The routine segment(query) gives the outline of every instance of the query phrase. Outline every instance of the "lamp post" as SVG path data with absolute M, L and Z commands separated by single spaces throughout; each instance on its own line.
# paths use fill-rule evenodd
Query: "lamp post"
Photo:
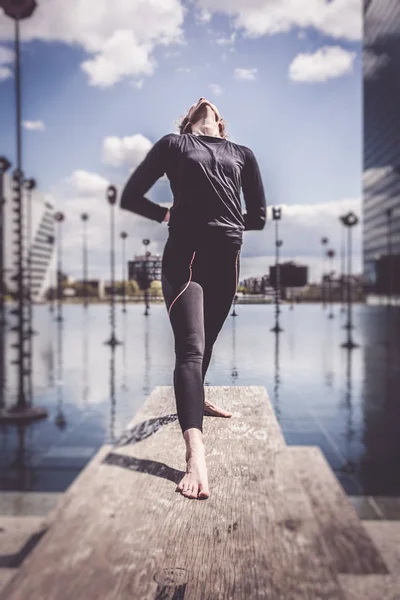
M 321 238 L 322 250 L 322 265 L 321 284 L 322 306 L 325 310 L 326 306 L 325 287 L 324 273 L 325 265 L 325 245 L 326 247 L 329 241 L 330 240 L 326 237 L 322 237 L 324 238 Z
M 54 216 L 55 219 L 58 224 L 57 239 L 58 243 L 57 248 L 57 308 L 58 308 L 56 320 L 61 321 L 63 320 L 62 311 L 62 301 L 63 297 L 62 280 L 61 281 L 62 275 L 62 227 L 61 225 L 65 217 L 62 212 L 57 211 Z
M 4 408 L 5 404 L 5 399 L 4 395 L 6 378 L 5 357 L 5 330 L 6 326 L 5 311 L 5 302 L 4 298 L 5 294 L 4 265 L 4 205 L 5 201 L 3 189 L 3 182 L 4 174 L 11 166 L 10 162 L 4 157 L 0 157 L 0 410 Z
M 11 165 L 7 158 L 3 157 L 0 157 L 0 325 L 2 340 L 6 324 L 5 313 L 5 304 L 4 300 L 5 292 L 4 263 L 4 206 L 5 202 L 3 185 L 4 187 L 4 175 Z M 1 374 L 4 374 L 3 369 Z
M 126 274 L 125 267 L 125 245 L 126 239 L 128 235 L 125 231 L 120 232 L 120 236 L 122 240 L 122 276 L 123 290 L 122 288 L 123 296 L 122 298 L 123 302 L 123 306 L 122 311 L 126 313 L 126 284 L 125 286 L 126 277 L 125 272 Z
M 392 208 L 386 209 L 387 223 L 387 244 L 388 266 L 388 297 L 387 306 L 391 306 L 392 302 L 393 286 L 393 266 L 392 249 L 391 230 L 392 212 Z
M 88 274 L 87 239 L 87 221 L 90 216 L 86 213 L 81 213 L 81 219 L 83 223 L 83 245 L 82 249 L 83 253 L 83 293 L 84 299 L 83 303 L 85 309 L 88 305 L 88 291 L 87 286 Z
M 348 320 L 345 326 L 347 330 L 347 341 L 341 346 L 350 349 L 352 349 L 359 346 L 353 340 L 351 331 L 353 327 L 352 320 L 352 305 L 351 286 L 352 258 L 352 228 L 358 223 L 359 219 L 352 211 L 342 217 L 342 221 L 345 227 L 347 227 L 348 232 L 347 249 L 347 256 L 348 260 L 347 269 L 347 298 L 348 316 Z
M 330 307 L 330 311 L 328 317 L 330 319 L 334 318 L 333 309 L 332 287 L 332 277 L 334 272 L 333 269 L 333 260 L 336 254 L 334 250 L 330 249 L 329 251 L 328 249 L 327 254 L 326 254 L 330 261 L 330 272 L 328 276 L 329 296 Z
M 28 325 L 27 334 L 28 350 L 27 354 L 28 360 L 29 401 L 31 404 L 33 393 L 33 343 L 32 336 L 36 333 L 33 328 L 33 309 L 32 286 L 32 250 L 33 246 L 32 233 L 32 190 L 36 187 L 36 183 L 35 179 L 31 178 L 23 182 L 28 193 L 27 229 L 27 242 L 28 246 L 27 251 L 27 259 L 28 281 L 27 289 L 28 311 L 28 317 L 27 321 Z
M 275 271 L 275 324 L 271 331 L 277 333 L 284 331 L 279 325 L 280 303 L 280 277 L 279 254 L 279 249 L 283 244 L 282 240 L 278 239 L 279 230 L 278 229 L 278 225 L 281 218 L 281 208 L 273 207 L 272 209 L 273 219 L 275 222 L 275 246 L 276 250 Z
M 110 259 L 111 281 L 110 306 L 110 315 L 111 337 L 104 343 L 113 346 L 123 343 L 116 338 L 115 331 L 116 324 L 115 321 L 115 239 L 114 210 L 117 199 L 117 191 L 115 185 L 109 185 L 107 189 L 107 199 L 110 205 Z

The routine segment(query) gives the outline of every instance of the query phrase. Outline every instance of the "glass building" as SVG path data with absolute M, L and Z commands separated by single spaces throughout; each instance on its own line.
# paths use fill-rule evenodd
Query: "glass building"
M 31 278 L 32 286 L 32 300 L 42 300 L 45 292 L 50 283 L 51 273 L 55 258 L 55 236 L 54 205 L 46 199 L 45 195 L 34 189 L 29 197 L 27 190 L 23 190 L 22 198 L 23 216 L 23 241 L 25 277 L 27 277 L 28 256 L 30 257 L 32 274 Z M 13 184 L 10 174 L 6 173 L 4 177 L 4 277 L 6 288 L 12 291 L 16 291 L 16 284 L 17 266 L 16 261 L 18 240 L 16 231 L 13 195 Z M 28 201 L 31 205 L 31 230 L 29 233 L 27 220 L 28 210 Z
M 363 262 L 368 291 L 387 295 L 400 294 L 400 0 L 364 0 L 364 167 L 363 190 L 364 201 L 363 220 Z

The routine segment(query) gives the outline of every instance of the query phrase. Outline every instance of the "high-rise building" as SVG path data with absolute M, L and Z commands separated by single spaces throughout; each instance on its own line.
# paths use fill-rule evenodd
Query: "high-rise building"
M 54 206 L 44 195 L 35 189 L 28 191 L 23 189 L 22 199 L 23 207 L 23 241 L 25 277 L 25 282 L 28 281 L 27 272 L 28 256 L 31 260 L 32 282 L 32 300 L 39 300 L 43 298 L 44 292 L 50 284 L 50 274 L 54 259 L 55 249 L 55 235 Z M 16 290 L 16 282 L 14 277 L 17 273 L 17 242 L 16 225 L 14 221 L 16 217 L 12 186 L 12 176 L 7 172 L 4 177 L 4 194 L 5 200 L 4 209 L 4 276 L 6 288 L 12 291 Z M 28 225 L 28 202 L 31 206 L 31 236 L 29 236 Z
M 363 255 L 364 273 L 370 291 L 385 294 L 400 294 L 400 33 L 400 0 L 364 0 L 364 184 Z

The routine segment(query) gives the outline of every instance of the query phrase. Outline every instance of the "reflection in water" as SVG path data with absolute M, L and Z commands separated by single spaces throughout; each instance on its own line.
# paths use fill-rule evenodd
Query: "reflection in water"
M 232 385 L 236 385 L 236 381 L 239 375 L 236 365 L 237 364 L 236 345 L 236 325 L 237 319 L 233 317 L 232 328 L 232 358 L 231 379 L 231 383 Z
M 122 379 L 121 388 L 124 392 L 128 390 L 128 387 L 126 382 L 127 378 L 127 372 L 126 363 L 127 353 L 128 331 L 128 310 L 126 309 L 122 314 L 122 318 L 123 324 L 122 322 L 123 332 L 123 362 Z
M 147 396 L 151 393 L 150 382 L 151 384 L 150 373 L 151 368 L 150 337 L 150 327 L 151 319 L 147 318 L 146 317 L 144 325 L 144 378 L 143 393 Z
M 109 429 L 110 443 L 114 443 L 115 437 L 115 430 L 116 408 L 115 380 L 115 350 L 116 346 L 112 344 L 110 347 L 110 361 L 109 384 L 110 410 L 110 427 Z
M 343 351 L 346 353 L 346 380 L 344 400 L 342 406 L 345 412 L 346 418 L 345 424 L 346 424 L 344 453 L 346 457 L 346 462 L 343 466 L 343 471 L 347 473 L 354 473 L 356 466 L 352 457 L 352 445 L 356 440 L 357 432 L 354 426 L 354 411 L 352 395 L 352 362 L 353 354 L 357 350 L 348 348 Z
M 84 304 L 83 303 L 82 320 L 82 405 L 86 408 L 88 404 L 89 392 L 89 324 L 89 315 Z
M 294 312 L 285 311 L 285 332 L 271 337 L 268 326 L 273 306 L 242 306 L 230 332 L 219 338 L 218 359 L 211 364 L 210 375 L 214 386 L 225 385 L 227 371 L 232 385 L 265 385 L 286 439 L 291 444 L 318 445 L 348 493 L 374 495 L 400 494 L 400 437 L 399 433 L 400 409 L 398 400 L 400 385 L 400 310 L 355 305 L 355 313 L 361 346 L 353 350 L 341 349 L 342 319 L 328 320 L 319 305 L 296 306 Z M 163 341 L 170 337 L 169 323 L 161 315 L 164 306 L 155 306 L 152 317 L 143 320 L 142 307 L 130 307 L 123 320 L 124 341 L 121 359 L 115 356 L 115 348 L 103 344 L 109 325 L 106 318 L 108 307 L 98 306 L 90 310 L 90 322 L 82 324 L 82 307 L 65 306 L 65 324 L 52 320 L 56 388 L 46 390 L 47 381 L 51 382 L 53 367 L 46 332 L 49 315 L 47 307 L 36 307 L 39 334 L 37 348 L 39 352 L 46 351 L 46 363 L 39 361 L 34 372 L 35 396 L 53 415 L 57 409 L 60 424 L 65 423 L 63 413 L 67 411 L 68 426 L 63 436 L 49 419 L 31 428 L 25 442 L 35 461 L 52 446 L 55 450 L 29 482 L 36 491 L 47 489 L 60 490 L 84 465 L 89 447 L 100 446 L 108 436 L 115 440 L 132 418 L 132 409 L 138 410 L 157 385 L 170 385 L 175 356 Z M 28 482 L 17 428 L 0 429 L 0 465 L 6 466 L 7 479 L 0 482 L 4 489 L 11 489 L 21 478 L 21 489 Z M 89 386 L 90 396 L 82 407 L 82 381 Z M 133 353 L 129 342 L 127 325 L 135 332 Z M 7 392 L 14 393 L 16 382 L 7 382 Z M 16 473 L 12 464 L 21 465 L 21 474 Z M 73 452 L 83 457 L 78 466 Z M 76 471 L 62 469 L 72 463 Z M 76 352 L 76 340 L 84 353 Z M 70 456 L 67 447 L 74 447 Z
M 374 318 L 364 319 L 364 325 L 368 333 L 368 341 L 365 345 L 364 360 L 364 369 L 365 375 L 363 395 L 363 439 L 366 450 L 360 462 L 361 477 L 363 485 L 370 491 L 371 495 L 387 495 L 389 487 L 392 494 L 400 495 L 400 433 L 399 429 L 400 413 L 399 391 L 400 387 L 400 310 L 395 307 L 376 311 Z
M 56 349 L 57 371 L 56 399 L 57 401 L 57 410 L 55 419 L 55 423 L 60 430 L 66 427 L 67 423 L 63 413 L 63 390 L 64 386 L 63 375 L 63 329 L 64 319 L 56 319 Z
M 275 365 L 274 388 L 274 402 L 273 404 L 276 417 L 279 423 L 281 419 L 281 413 L 279 399 L 279 389 L 281 381 L 280 378 L 279 350 L 280 332 L 275 332 L 275 340 L 274 359 Z

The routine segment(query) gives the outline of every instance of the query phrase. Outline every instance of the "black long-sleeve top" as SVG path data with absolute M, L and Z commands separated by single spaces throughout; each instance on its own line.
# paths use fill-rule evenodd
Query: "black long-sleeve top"
M 130 177 L 123 191 L 120 202 L 120 207 L 161 223 L 169 210 L 143 196 L 159 178 L 166 174 L 173 194 L 173 205 L 170 210 L 169 231 L 178 234 L 183 231 L 190 235 L 218 231 L 217 235 L 228 237 L 241 244 L 244 230 L 263 230 L 266 220 L 266 200 L 259 167 L 253 152 L 247 147 L 218 137 L 188 133 L 184 134 L 169 133 L 157 141 Z M 242 189 L 247 212 L 242 215 L 240 195 Z

